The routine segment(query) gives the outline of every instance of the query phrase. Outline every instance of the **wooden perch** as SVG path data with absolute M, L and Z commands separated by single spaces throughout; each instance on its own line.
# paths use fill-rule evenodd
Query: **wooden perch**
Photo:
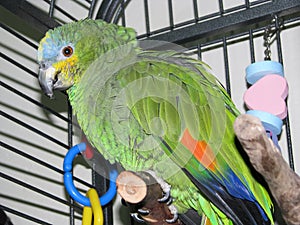
M 152 225 L 170 225 L 165 220 L 170 219 L 173 217 L 166 203 L 162 203 L 158 202 L 158 199 L 162 198 L 162 194 L 163 192 L 160 186 L 150 174 L 145 172 L 140 173 L 136 173 L 128 171 L 123 171 L 125 172 L 120 173 L 116 181 L 119 194 L 125 201 L 131 212 L 137 212 L 138 208 L 149 212 L 149 214 L 145 215 L 140 214 L 140 216 L 147 224 Z M 171 225 L 184 225 L 178 220 Z
M 235 132 L 241 144 L 248 155 L 251 162 L 254 167 L 265 179 L 268 184 L 269 188 L 278 204 L 281 210 L 282 215 L 288 225 L 300 225 L 300 177 L 295 172 L 291 170 L 279 151 L 267 136 L 264 128 L 258 118 L 248 115 L 241 115 L 236 120 L 234 126 Z

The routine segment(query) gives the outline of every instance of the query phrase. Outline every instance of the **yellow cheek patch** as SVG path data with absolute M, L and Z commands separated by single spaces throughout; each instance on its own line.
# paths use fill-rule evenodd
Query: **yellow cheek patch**
M 68 74 L 74 70 L 75 70 L 75 65 L 78 61 L 78 57 L 75 55 L 73 55 L 73 56 L 66 59 L 53 64 L 53 67 L 58 71 L 60 71 L 65 74 Z

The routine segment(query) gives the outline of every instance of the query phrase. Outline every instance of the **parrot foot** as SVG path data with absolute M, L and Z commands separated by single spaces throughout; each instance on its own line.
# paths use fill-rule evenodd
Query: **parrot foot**
M 164 193 L 163 197 L 157 200 L 161 203 L 167 203 L 168 205 L 172 202 L 171 193 L 170 195 L 171 189 L 171 185 L 170 185 L 161 178 L 157 176 L 155 172 L 150 170 L 147 171 L 147 172 L 152 175 L 153 178 L 155 179 L 162 189 Z
M 154 171 L 148 171 L 146 172 L 150 173 L 160 186 L 162 190 L 164 193 L 162 198 L 158 199 L 158 202 L 167 204 L 171 214 L 173 215 L 173 218 L 169 219 L 166 219 L 166 222 L 172 224 L 170 223 L 175 223 L 178 219 L 179 218 L 177 209 L 172 203 L 173 199 L 171 195 L 171 185 L 170 185 L 161 178 L 156 175 Z
M 179 215 L 178 217 L 178 212 L 176 207 L 175 206 L 171 204 L 171 205 L 168 206 L 170 211 L 173 216 L 174 217 L 170 219 L 166 219 L 166 222 L 169 223 L 175 223 L 178 219 Z

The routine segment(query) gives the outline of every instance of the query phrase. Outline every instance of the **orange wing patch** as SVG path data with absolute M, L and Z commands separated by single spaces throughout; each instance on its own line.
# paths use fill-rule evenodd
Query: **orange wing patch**
M 205 168 L 209 168 L 211 170 L 215 170 L 216 161 L 215 160 L 215 155 L 212 150 L 205 141 L 202 140 L 202 141 L 195 140 L 191 135 L 187 129 L 185 129 L 181 142 L 193 155 Z
M 208 218 L 206 218 L 205 223 L 204 225 L 212 225 L 212 224 Z

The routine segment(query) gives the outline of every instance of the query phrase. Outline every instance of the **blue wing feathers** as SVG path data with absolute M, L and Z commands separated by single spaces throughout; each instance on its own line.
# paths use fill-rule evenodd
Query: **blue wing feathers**
M 232 220 L 235 225 L 246 225 L 250 224 L 255 225 L 264 225 L 271 224 L 266 214 L 253 195 L 248 189 L 234 173 L 229 167 L 226 172 L 226 179 L 223 175 L 222 179 L 212 172 L 207 169 L 205 170 L 206 176 L 201 176 L 200 173 L 193 170 L 189 170 L 183 169 L 185 173 L 203 194 L 209 199 L 227 216 Z

